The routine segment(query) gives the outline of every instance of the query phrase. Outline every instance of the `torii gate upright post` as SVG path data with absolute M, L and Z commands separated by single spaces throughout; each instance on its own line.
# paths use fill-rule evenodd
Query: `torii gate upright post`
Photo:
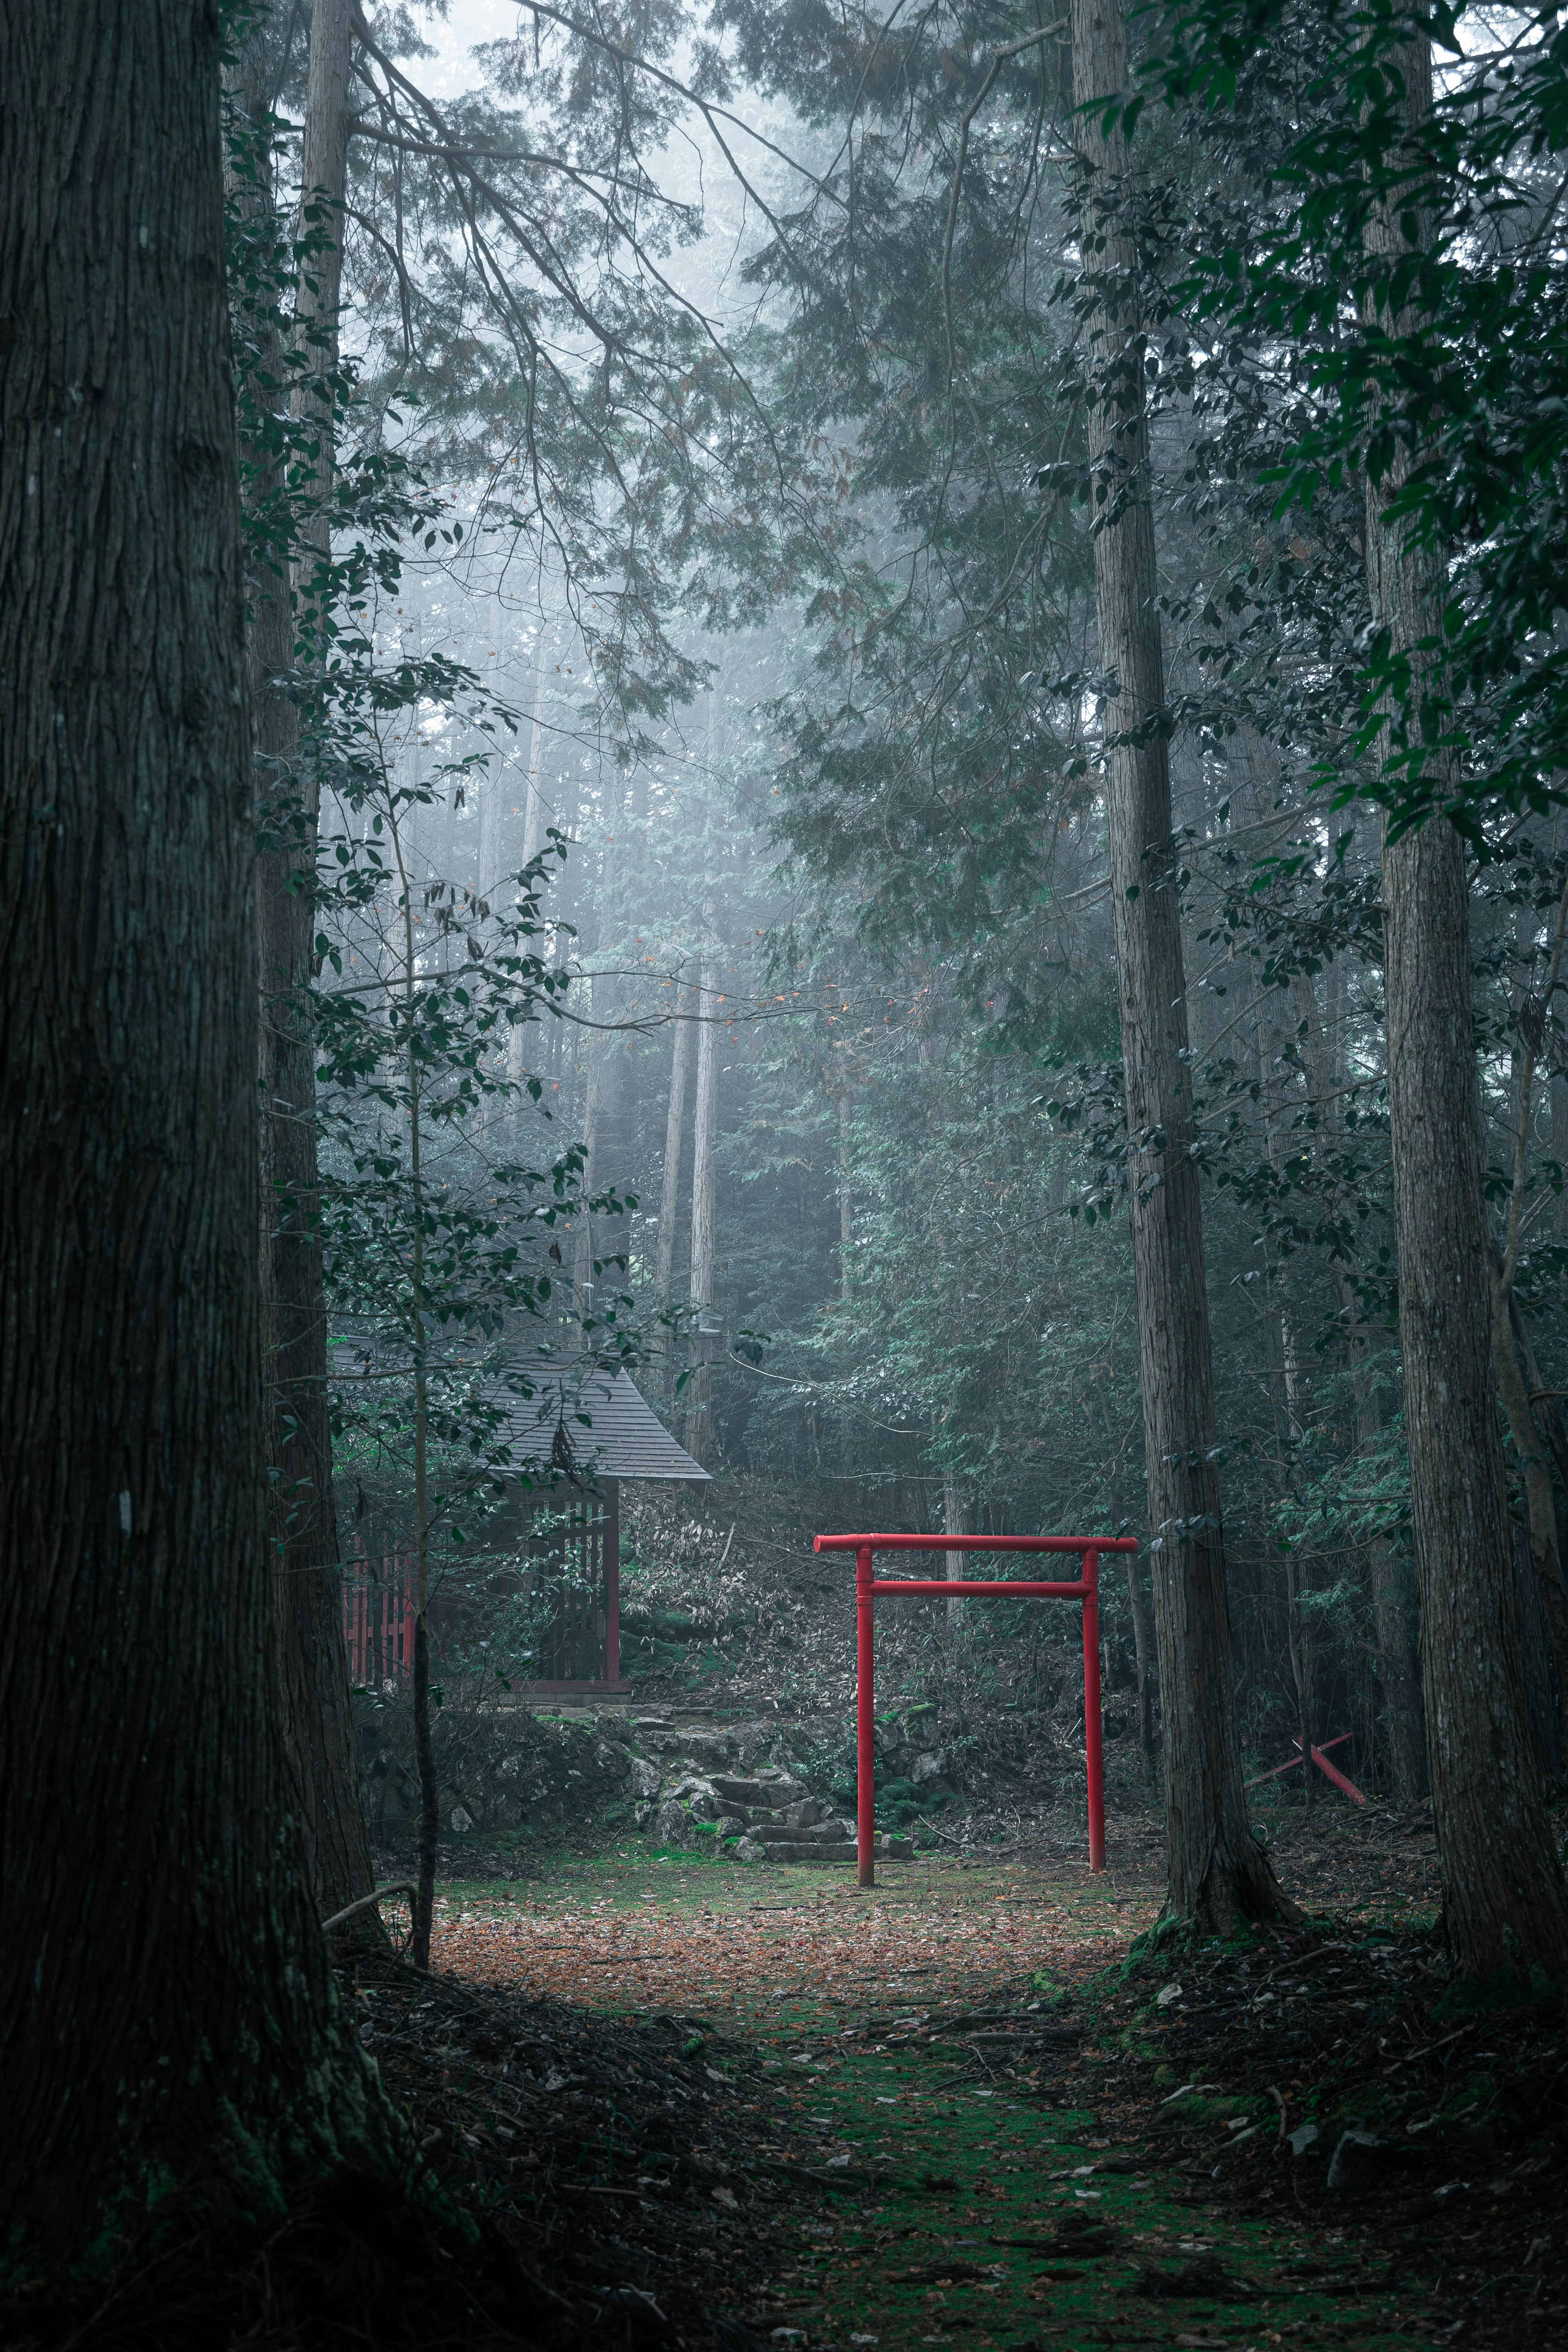
M 1135 1538 L 1005 1537 L 907 1534 L 849 1534 L 815 1538 L 816 1551 L 853 1550 L 856 1556 L 857 1637 L 858 1882 L 862 1888 L 874 1885 L 874 1604 L 877 1597 L 968 1596 L 987 1598 L 1079 1600 L 1082 1605 L 1087 1801 L 1090 1870 L 1098 1873 L 1105 1867 L 1104 1796 L 1098 1614 L 1098 1572 L 1100 1553 L 1136 1551 Z M 1046 1552 L 1078 1554 L 1080 1576 L 1074 1581 L 974 1580 L 944 1579 L 877 1579 L 873 1560 L 878 1550 Z

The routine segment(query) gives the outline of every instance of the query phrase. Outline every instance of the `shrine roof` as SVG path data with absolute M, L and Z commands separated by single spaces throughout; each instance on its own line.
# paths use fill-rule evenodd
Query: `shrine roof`
M 511 1368 L 506 1389 L 515 1381 L 525 1383 L 532 1393 L 508 1395 L 507 1423 L 521 1454 L 550 1457 L 559 1431 L 563 1430 L 574 1467 L 602 1476 L 669 1482 L 708 1482 L 711 1475 L 679 1444 L 653 1412 L 626 1369 L 584 1364 L 580 1358 L 520 1360 Z

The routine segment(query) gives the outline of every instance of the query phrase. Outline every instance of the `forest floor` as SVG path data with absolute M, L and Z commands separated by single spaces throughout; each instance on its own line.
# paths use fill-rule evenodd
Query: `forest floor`
M 379 1979 L 362 1988 L 387 2079 L 423 2124 L 453 2192 L 490 2210 L 598 2344 L 752 2347 L 1067 2352 L 1112 2346 L 1210 2347 L 1568 2345 L 1562 2192 L 1568 2056 L 1562 2005 L 1448 2015 L 1434 1942 L 1430 1840 L 1400 1816 L 1279 1803 L 1272 1834 L 1282 1878 L 1316 1915 L 1310 1926 L 1185 1953 L 1136 1943 L 1159 1912 L 1158 1833 L 1139 1814 L 1110 1822 L 1110 1868 L 1095 1878 L 1074 1853 L 1074 1824 L 1006 1852 L 889 1864 L 867 1894 L 842 1865 L 752 1867 L 617 1843 L 531 1857 L 529 1878 L 447 1883 L 425 1991 Z
M 338 1944 L 343 1993 L 429 2171 L 408 2197 L 370 2179 L 338 2176 L 247 2252 L 196 2232 L 128 2248 L 112 2281 L 81 2280 L 60 2299 L 0 2296 L 0 2352 L 1100 2352 L 1104 2346 L 1175 2352 L 1568 2347 L 1564 2211 L 1568 2061 L 1563 2000 L 1466 2011 L 1446 1990 L 1433 1916 L 1436 1879 L 1422 1816 L 1275 1800 L 1268 1822 L 1282 1882 L 1313 1916 L 1226 1944 L 1179 1947 L 1161 1937 L 1158 1825 L 1134 1804 L 1111 1813 L 1107 1872 L 1089 1874 L 1071 1808 L 1013 1846 L 884 1863 L 871 1891 L 842 1863 L 742 1864 L 724 1851 L 663 1852 L 624 1830 L 522 1849 L 442 1879 L 429 1975 L 371 1943 Z

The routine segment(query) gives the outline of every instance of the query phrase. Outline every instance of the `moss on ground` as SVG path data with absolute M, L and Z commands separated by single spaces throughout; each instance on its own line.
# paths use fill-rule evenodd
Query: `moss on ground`
M 780 2252 L 764 2303 L 735 2315 L 782 2351 L 873 2347 L 895 2352 L 951 2343 L 963 2352 L 1090 2352 L 1107 2345 L 1181 2347 L 1181 2352 L 1352 2343 L 1365 2352 L 1438 2343 L 1440 2327 L 1419 2287 L 1394 2283 L 1363 2235 L 1295 2215 L 1253 2219 L 1211 2203 L 1205 2181 L 1174 2170 L 1110 2115 L 1103 2064 L 1133 2054 L 1096 2024 L 1127 1946 L 1129 1896 L 1103 1883 L 1069 1874 L 1054 1886 L 1082 1964 L 1014 1975 L 1001 1999 L 1045 2022 L 1074 2018 L 1087 2044 L 1026 2087 L 998 2070 L 990 2079 L 952 2039 L 879 2044 L 838 1999 L 822 1997 L 792 1957 L 790 1995 L 757 1968 L 727 1978 L 715 1960 L 708 2014 L 758 2050 L 780 2124 L 814 2150 L 792 2214 L 757 2219 Z M 629 1844 L 594 1859 L 558 1857 L 524 1898 L 534 1913 L 564 1921 L 591 1902 L 598 1913 L 689 1916 L 694 1942 L 716 1922 L 792 1903 L 826 1928 L 865 1915 L 847 1874 L 737 1866 L 724 1858 L 651 1853 Z M 985 1915 L 1021 1889 L 1018 1871 L 974 1864 L 944 1878 L 918 1864 L 869 1898 L 911 1920 Z M 1270 2104 L 1199 2085 L 1183 2094 L 1183 2115 L 1220 2132 L 1273 2124 Z M 517 1891 L 470 1885 L 442 1890 L 459 1913 L 517 1903 Z M 607 2010 L 626 2006 L 614 1978 L 588 1996 Z

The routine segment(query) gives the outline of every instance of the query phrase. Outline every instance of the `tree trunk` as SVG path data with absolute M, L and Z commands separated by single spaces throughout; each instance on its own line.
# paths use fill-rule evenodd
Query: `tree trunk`
M 1100 282 L 1090 331 L 1089 454 L 1097 509 L 1094 541 L 1100 671 L 1107 677 L 1105 790 L 1129 1141 L 1128 1172 L 1137 1297 L 1164 1762 L 1169 1915 L 1208 1934 L 1281 1908 L 1272 1872 L 1247 1823 L 1236 1722 L 1199 1191 L 1195 1171 L 1178 892 L 1170 848 L 1172 818 L 1135 243 L 1120 214 L 1126 160 L 1120 130 L 1108 140 L 1089 102 L 1125 89 L 1127 51 L 1120 0 L 1072 0 L 1076 135 L 1084 174 L 1084 238 Z
M 1460 836 L 1440 817 L 1384 850 L 1389 1084 L 1402 1349 L 1430 1777 L 1448 1936 L 1462 1969 L 1483 1976 L 1517 1959 L 1558 1968 L 1568 1958 L 1568 1906 L 1527 1725 L 1490 1332 L 1490 1254 L 1483 1209 L 1468 945 L 1468 893 Z M 1403 597 L 1418 560 L 1394 557 L 1386 572 L 1392 611 L 1415 637 L 1427 627 Z M 1371 519 L 1390 556 L 1395 530 Z
M 1550 1010 L 1560 984 L 1568 920 L 1567 889 L 1558 906 L 1544 980 L 1538 997 L 1533 988 L 1535 913 L 1521 908 L 1515 919 L 1524 937 L 1517 941 L 1527 975 L 1513 1009 L 1513 1150 L 1503 1245 L 1492 1252 L 1491 1320 L 1493 1359 L 1500 1399 L 1525 1492 L 1531 1582 L 1531 1618 L 1543 1621 L 1554 1689 L 1541 1721 L 1543 1748 L 1554 1776 L 1560 1769 L 1563 1741 L 1563 1710 L 1568 1702 L 1568 1605 L 1545 1413 L 1539 1422 L 1516 1335 L 1516 1286 L 1529 1185 L 1535 1080 Z
M 956 1475 L 950 1465 L 943 1465 L 943 1532 L 952 1535 L 967 1533 L 965 1500 Z M 950 1627 L 963 1627 L 966 1615 L 964 1596 L 949 1594 L 945 1602 L 946 1620 Z M 945 1574 L 951 1580 L 962 1580 L 965 1574 L 963 1551 L 955 1550 L 945 1553 Z
M 850 1176 L 850 1155 L 852 1123 L 848 1087 L 841 1087 L 837 1098 L 837 1181 L 839 1217 L 839 1302 L 846 1305 L 850 1298 L 853 1243 L 853 1201 Z
M 1547 1451 L 1535 1421 L 1527 1381 L 1516 1345 L 1509 1298 L 1500 1275 L 1495 1270 L 1490 1286 L 1492 1360 L 1499 1392 L 1525 1489 L 1529 1552 L 1552 1665 L 1552 1720 L 1542 1728 L 1552 1770 L 1560 1770 L 1563 1748 L 1563 1708 L 1568 1697 L 1568 1591 L 1564 1585 L 1552 1476 Z
M 602 1039 L 590 1032 L 583 1134 L 584 1154 L 582 1195 L 575 1208 L 573 1271 L 574 1310 L 579 1331 L 594 1312 L 595 1266 L 594 1219 L 589 1204 L 600 1182 L 601 1160 L 599 1125 Z
M 1131 1615 L 1133 1633 L 1140 1744 L 1150 1782 L 1154 1780 L 1157 1759 L 1157 1744 L 1154 1721 L 1152 1646 L 1137 1554 L 1131 1551 L 1125 1556 Z
M 1153 1648 L 1137 1552 L 1125 1554 L 1129 1601 L 1133 1636 L 1140 1743 L 1150 1784 L 1155 1781 L 1158 1759 L 1158 1742 L 1155 1721 L 1155 1690 Z M 1114 1466 L 1116 1450 L 1108 1409 L 1102 1395 L 1100 1411 L 1106 1441 L 1106 1487 L 1110 1521 L 1112 1530 L 1119 1530 L 1124 1523 L 1115 1482 Z
M 546 688 L 549 643 L 545 617 L 542 610 L 539 624 L 532 690 L 530 756 L 525 796 L 522 862 L 527 866 L 544 845 L 547 813 L 544 806 L 542 771 L 543 742 L 542 709 Z
M 306 624 L 309 627 L 322 588 L 316 569 L 330 557 L 329 509 L 335 471 L 335 397 L 331 382 L 340 362 L 343 217 L 351 123 L 349 107 L 355 0 L 312 0 L 301 163 L 301 233 L 311 232 L 323 242 L 301 269 L 296 309 L 297 337 L 310 371 L 298 394 L 299 415 L 313 427 L 319 439 L 312 468 L 313 511 L 305 533 L 306 550 L 299 569 Z
M 1417 1614 L 1413 1580 L 1405 1556 L 1387 1540 L 1377 1539 L 1369 1547 L 1369 1566 L 1384 1734 L 1393 1793 L 1402 1804 L 1418 1801 L 1428 1793 L 1425 1722 L 1421 1691 Z M 1384 1416 L 1366 1362 L 1366 1342 L 1352 1332 L 1350 1343 L 1350 1365 L 1356 1406 L 1355 1434 L 1358 1453 L 1365 1451 L 1382 1433 Z M 1352 1324 L 1360 1307 L 1347 1279 L 1342 1279 L 1342 1296 L 1347 1318 Z
M 687 1450 L 706 1467 L 705 1455 L 710 1449 L 710 1373 L 712 1338 L 702 1327 L 711 1323 L 716 1251 L 716 1173 L 718 1042 L 716 965 L 710 955 L 702 961 L 699 997 L 700 1022 L 694 1122 L 689 1299 L 696 1319 L 685 1440 Z
M 1400 1328 L 1430 1772 L 1447 1936 L 1461 1970 L 1481 1977 L 1538 1963 L 1556 1972 L 1568 1961 L 1568 1900 L 1527 1722 L 1491 1335 L 1492 1266 L 1484 1202 L 1468 946 L 1468 899 L 1462 839 L 1440 815 L 1383 847 L 1387 1049 Z M 1373 620 L 1411 664 L 1415 696 L 1426 691 L 1446 589 L 1441 552 L 1405 547 L 1403 528 L 1385 515 L 1409 470 L 1408 455 L 1367 491 L 1367 566 Z M 1410 42 L 1399 58 L 1412 121 L 1431 109 L 1431 58 L 1425 42 Z M 1405 248 L 1405 218 L 1378 206 L 1368 219 L 1368 249 L 1393 257 Z
M 680 1015 L 681 985 L 678 978 L 675 992 L 675 1013 L 670 1083 L 660 1184 L 660 1202 L 656 1256 L 656 1297 L 659 1315 L 668 1315 L 671 1308 L 684 1139 L 684 1125 L 691 1029 L 690 1022 Z M 663 1341 L 667 1384 L 673 1397 L 676 1355 L 671 1328 L 666 1326 Z
M 4 2202 L 14 2253 L 75 2253 L 175 2182 L 191 2193 L 220 2181 L 229 2217 L 255 2215 L 296 2179 L 391 2149 L 395 2125 L 376 2079 L 342 2023 L 289 1810 L 267 1564 L 259 1296 L 253 816 L 235 427 L 226 318 L 217 16 L 180 0 L 16 0 L 0 19 L 8 134 L 0 148 L 0 429 L 7 457 L 0 512 L 0 907 L 5 1059 L 0 1118 L 0 1557 L 7 1620 L 0 1654 L 0 1748 L 10 1926 L 0 1952 L 0 2063 L 5 2086 Z
M 307 1876 L 324 1916 L 367 1894 L 374 1880 L 361 1790 L 342 1623 L 342 1601 L 333 1491 L 317 1155 L 314 1021 L 309 995 L 313 940 L 317 786 L 313 763 L 301 760 L 295 668 L 295 599 L 289 581 L 266 561 L 254 564 L 248 584 L 250 669 L 259 839 L 257 900 L 261 1016 L 259 1054 L 263 1327 L 268 1421 L 270 1537 L 285 1735 L 295 1776 Z M 233 100 L 257 125 L 265 118 L 270 94 L 253 71 L 262 61 L 256 43 L 233 73 Z M 246 184 L 247 199 L 270 211 L 270 176 Z M 380 1935 L 377 1913 L 359 1914 L 356 1933 Z M 280 340 L 268 371 L 280 381 L 286 373 Z M 263 492 L 281 487 L 268 476 Z

